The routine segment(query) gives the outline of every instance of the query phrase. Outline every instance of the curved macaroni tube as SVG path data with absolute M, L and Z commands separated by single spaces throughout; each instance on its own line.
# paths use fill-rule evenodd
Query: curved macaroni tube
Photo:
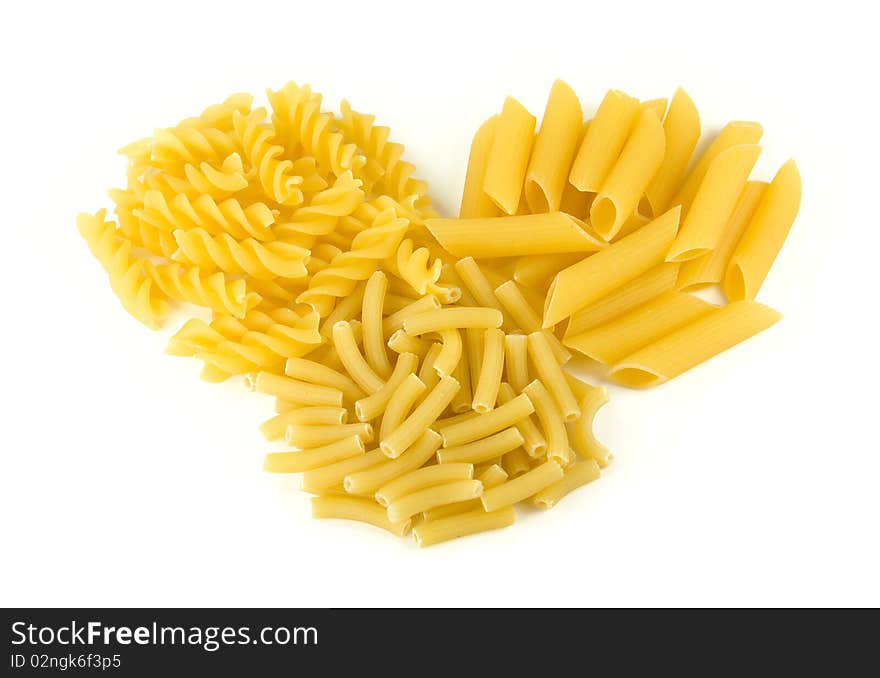
M 383 327 L 383 313 L 384 299 L 389 281 L 382 271 L 375 271 L 368 279 L 365 288 L 362 303 L 361 321 L 363 326 L 363 335 L 364 351 L 367 362 L 378 376 L 386 380 L 393 371 L 386 351 Z
M 332 330 L 332 339 L 338 355 L 347 372 L 361 388 L 369 394 L 375 393 L 383 386 L 384 382 L 372 369 L 367 363 L 359 349 L 350 322 L 340 321 L 334 324 Z
M 400 456 L 389 461 L 383 452 L 384 462 L 372 468 L 352 473 L 345 476 L 343 485 L 346 492 L 356 494 L 371 494 L 384 484 L 404 474 L 421 467 L 434 456 L 442 440 L 441 436 L 429 428 L 421 437 Z
M 504 361 L 504 334 L 500 329 L 491 328 L 484 331 L 482 363 L 477 383 L 474 389 L 472 406 L 475 411 L 484 414 L 494 409 L 502 376 Z
M 551 395 L 540 381 L 534 380 L 523 389 L 523 394 L 527 395 L 533 404 L 547 440 L 547 458 L 558 462 L 561 467 L 566 467 L 572 462 L 572 455 L 565 426 L 562 418 Z
M 364 454 L 365 450 L 363 440 L 356 434 L 313 449 L 295 452 L 279 452 L 266 454 L 264 465 L 264 470 L 274 473 L 293 473 L 307 471 L 341 461 L 346 459 Z
M 610 463 L 612 456 L 608 449 L 595 438 L 593 431 L 593 421 L 598 410 L 608 402 L 607 390 L 603 387 L 592 387 L 580 398 L 581 418 L 574 423 L 569 425 L 569 438 L 573 449 L 580 455 L 586 459 L 593 459 L 602 469 Z
M 425 547 L 455 538 L 510 526 L 515 522 L 515 510 L 511 507 L 507 507 L 493 512 L 486 512 L 482 508 L 464 513 L 457 514 L 420 524 L 413 532 L 416 541 L 419 547 Z
M 408 520 L 393 522 L 389 520 L 386 511 L 372 500 L 341 495 L 327 495 L 329 496 L 313 497 L 311 501 L 312 518 L 334 518 L 345 519 L 368 523 L 385 530 L 397 536 L 405 536 L 410 530 L 412 521 Z
M 375 494 L 376 501 L 381 505 L 386 507 L 393 501 L 417 491 L 430 487 L 454 481 L 473 479 L 473 465 L 469 463 L 458 463 L 429 466 L 420 468 L 403 475 L 384 485 L 377 490 Z
M 567 469 L 561 479 L 544 488 L 532 497 L 532 504 L 539 508 L 548 509 L 554 506 L 572 490 L 598 479 L 601 473 L 599 466 L 596 461 L 591 459 L 587 461 L 574 464 Z
M 388 435 L 383 438 L 380 443 L 380 449 L 391 459 L 398 457 L 416 441 L 440 415 L 445 410 L 460 387 L 459 383 L 453 378 L 448 376 L 442 378 L 426 397 L 407 418 Z
M 514 504 L 532 496 L 556 482 L 562 479 L 564 475 L 562 467 L 555 460 L 548 460 L 518 477 L 496 486 L 486 491 L 481 497 L 481 501 L 486 511 L 494 511 Z
M 400 353 L 391 375 L 381 388 L 372 394 L 356 401 L 354 406 L 355 414 L 360 421 L 369 421 L 379 416 L 385 409 L 389 401 L 407 377 L 412 374 L 418 365 L 418 356 L 411 353 Z

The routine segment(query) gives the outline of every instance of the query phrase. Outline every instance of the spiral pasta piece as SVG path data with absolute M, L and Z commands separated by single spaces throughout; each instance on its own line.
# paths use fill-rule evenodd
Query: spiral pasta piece
M 290 151 L 294 151 L 299 143 L 303 117 L 303 108 L 306 103 L 315 98 L 320 99 L 320 95 L 313 93 L 309 85 L 299 86 L 294 82 L 290 81 L 277 91 L 267 90 L 266 94 L 272 109 L 272 123 L 275 130 L 275 139 Z
M 196 165 L 202 162 L 220 163 L 227 157 L 239 150 L 239 146 L 230 135 L 218 129 L 209 127 L 200 128 L 195 126 L 179 126 L 175 128 L 155 129 L 151 145 L 151 161 L 159 167 L 170 168 L 187 163 Z
M 172 233 L 168 233 L 142 221 L 129 210 L 117 207 L 116 214 L 119 224 L 120 233 L 134 245 L 148 250 L 153 254 L 169 258 L 177 251 L 178 247 Z
M 220 269 L 230 273 L 246 274 L 258 279 L 287 278 L 301 278 L 307 275 L 305 264 L 309 255 L 309 251 L 295 245 L 279 241 L 273 241 L 262 243 L 250 237 L 239 242 L 224 232 L 213 238 L 204 228 L 196 228 L 188 231 L 176 230 L 173 234 L 179 248 L 171 258 L 182 263 L 189 263 L 208 270 Z
M 335 119 L 333 115 L 321 112 L 321 95 L 315 95 L 304 102 L 302 106 L 299 141 L 304 151 L 317 159 L 320 166 L 338 176 L 349 170 L 357 171 L 367 160 L 359 153 L 357 143 L 345 143 L 345 136 L 335 129 Z
M 164 264 L 155 264 L 147 260 L 144 264 L 145 272 L 168 297 L 181 301 L 193 303 L 241 318 L 252 308 L 258 304 L 261 298 L 257 293 L 248 290 L 245 280 L 229 280 L 223 272 L 216 272 L 212 274 L 205 274 L 197 267 L 185 267 L 178 263 Z
M 253 96 L 247 93 L 234 93 L 226 98 L 223 102 L 210 105 L 204 109 L 200 115 L 184 119 L 177 125 L 177 129 L 186 127 L 199 129 L 210 128 L 215 128 L 225 132 L 231 131 L 233 114 L 237 111 L 244 114 L 250 111 L 253 100 Z
M 407 238 L 401 242 L 395 254 L 387 263 L 394 273 L 409 284 L 417 292 L 423 295 L 427 293 L 432 285 L 438 281 L 441 273 L 443 262 L 438 259 L 431 260 L 430 252 L 424 246 L 414 250 L 413 239 Z
M 393 209 L 377 214 L 371 226 L 355 236 L 350 250 L 335 257 L 329 266 L 312 277 L 307 290 L 298 296 L 297 302 L 310 304 L 322 318 L 327 316 L 336 304 L 336 300 L 350 295 L 358 282 L 365 280 L 376 270 L 380 262 L 388 258 L 396 249 L 404 236 L 409 224 L 408 220 L 398 217 Z
M 364 193 L 361 189 L 362 181 L 354 178 L 351 171 L 345 171 L 336 180 L 332 186 L 316 194 L 308 205 L 297 208 L 277 229 L 277 235 L 282 238 L 289 234 L 327 235 L 335 230 L 340 217 L 351 215 L 364 199 Z
M 132 258 L 131 254 L 132 242 L 119 236 L 114 222 L 105 220 L 106 210 L 102 209 L 95 214 L 80 214 L 77 218 L 77 227 L 92 253 L 107 272 L 112 289 L 128 312 L 141 322 L 154 329 L 160 327 L 169 310 L 167 300 L 144 271 L 143 262 Z

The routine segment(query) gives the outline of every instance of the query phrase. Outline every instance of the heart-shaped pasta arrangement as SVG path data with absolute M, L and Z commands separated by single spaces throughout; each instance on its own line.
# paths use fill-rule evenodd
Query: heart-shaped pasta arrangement
M 597 479 L 612 455 L 592 434 L 593 415 L 608 400 L 605 387 L 588 385 L 562 369 L 574 351 L 607 366 L 609 379 L 629 387 L 659 384 L 771 325 L 779 314 L 753 301 L 797 214 L 801 182 L 794 162 L 785 163 L 770 183 L 748 179 L 759 153 L 760 125 L 736 121 L 724 127 L 700 157 L 692 159 L 701 131 L 697 110 L 686 93 L 642 102 L 616 90 L 608 93 L 587 123 L 575 92 L 557 80 L 536 135 L 536 119 L 513 98 L 477 130 L 471 149 L 459 219 L 438 218 L 422 182 L 387 129 L 343 102 L 339 116 L 322 110 L 322 96 L 293 83 L 268 93 L 269 111 L 241 93 L 121 150 L 128 160 L 127 188 L 111 190 L 115 221 L 103 211 L 78 216 L 78 229 L 109 275 L 111 287 L 129 313 L 151 328 L 160 328 L 173 301 L 208 307 L 212 320 L 189 319 L 169 340 L 169 353 L 198 358 L 209 382 L 240 375 L 251 389 L 275 397 L 276 413 L 259 429 L 268 440 L 283 440 L 289 448 L 266 455 L 266 471 L 300 474 L 315 517 L 358 519 L 402 536 L 412 531 L 420 546 L 513 524 L 519 501 L 549 509 L 571 490 Z M 688 293 L 692 288 L 720 284 L 729 302 L 716 307 Z

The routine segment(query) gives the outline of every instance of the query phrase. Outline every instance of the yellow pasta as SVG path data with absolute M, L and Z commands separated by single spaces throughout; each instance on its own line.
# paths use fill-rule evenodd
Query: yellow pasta
M 589 126 L 573 163 L 569 177 L 570 183 L 580 191 L 598 193 L 608 174 L 621 153 L 633 123 L 639 112 L 639 101 L 617 90 L 610 90 L 605 96 Z
M 553 398 L 544 385 L 539 380 L 533 380 L 524 388 L 523 392 L 532 402 L 547 443 L 546 455 L 548 459 L 554 460 L 564 467 L 570 464 L 573 458 L 570 448 L 564 421 Z
M 381 441 L 385 438 L 404 421 L 417 400 L 427 389 L 425 384 L 416 374 L 409 374 L 401 383 L 389 399 L 382 419 L 379 436 Z
M 418 357 L 411 353 L 401 353 L 398 357 L 392 374 L 378 391 L 355 402 L 354 407 L 355 414 L 359 421 L 366 422 L 376 418 L 384 411 L 388 403 L 407 377 L 412 374 L 418 365 Z
M 481 499 L 484 509 L 488 512 L 496 511 L 528 498 L 532 496 L 563 478 L 564 474 L 561 466 L 555 460 L 549 460 L 518 477 L 487 490 L 482 494 Z
M 721 240 L 724 229 L 732 214 L 760 152 L 760 147 L 753 145 L 741 145 L 732 147 L 719 154 L 709 167 L 684 219 L 676 239 L 673 243 L 667 256 L 667 261 L 682 262 L 703 256 L 716 248 Z
M 478 379 L 483 360 L 482 356 L 484 345 L 484 330 L 479 328 L 469 328 L 464 330 L 466 342 L 465 341 L 469 374 L 473 375 L 472 384 L 472 388 L 476 386 L 475 380 Z
M 340 495 L 331 495 L 311 498 L 312 518 L 334 518 L 351 520 L 368 523 L 385 530 L 397 536 L 404 536 L 411 530 L 411 521 L 407 519 L 399 522 L 393 522 L 388 519 L 386 510 L 370 499 Z
M 520 394 L 508 402 L 484 414 L 443 427 L 441 431 L 444 447 L 457 446 L 487 437 L 513 425 L 533 412 L 535 408 L 528 396 Z
M 640 114 L 631 133 L 614 165 L 603 182 L 600 191 L 590 207 L 590 217 L 593 230 L 606 240 L 612 240 L 624 223 L 634 212 L 642 196 L 662 163 L 665 151 L 665 138 L 662 125 L 654 111 L 648 108 Z
M 346 424 L 348 412 L 344 407 L 332 407 L 312 406 L 293 409 L 278 414 L 260 425 L 260 430 L 266 439 L 273 440 L 283 437 L 289 425 L 333 425 Z
M 475 307 L 448 307 L 418 314 L 404 320 L 404 330 L 411 335 L 419 335 L 449 329 L 478 328 L 482 329 L 497 328 L 501 327 L 503 320 L 501 312 L 496 309 Z
M 479 499 L 473 499 L 441 506 L 422 512 L 423 522 L 432 521 L 458 514 L 476 510 L 483 512 L 482 504 Z M 507 473 L 497 464 L 492 464 L 479 471 L 474 467 L 475 478 L 483 484 L 484 491 L 504 482 L 508 477 Z
M 519 284 L 527 288 L 544 291 L 549 285 L 553 277 L 561 270 L 579 261 L 583 257 L 577 254 L 554 254 L 550 255 L 535 255 L 519 257 L 516 261 L 513 278 Z
M 704 256 L 685 262 L 681 266 L 675 288 L 683 291 L 722 281 L 729 261 L 736 246 L 754 214 L 767 186 L 765 181 L 749 181 L 744 188 L 716 246 L 712 251 Z
M 264 470 L 274 473 L 293 473 L 306 471 L 364 454 L 365 450 L 363 439 L 355 434 L 328 444 L 297 452 L 279 452 L 266 454 L 264 465 Z
M 425 222 L 426 227 L 443 248 L 454 256 L 483 258 L 598 251 L 606 245 L 587 231 L 583 221 L 563 212 L 555 212 L 484 218 L 455 219 L 431 218 Z
M 531 460 L 528 454 L 522 448 L 518 448 L 502 456 L 501 463 L 503 469 L 510 478 L 517 478 L 530 470 L 531 466 Z
M 383 319 L 383 332 L 387 337 L 398 330 L 402 330 L 406 319 L 430 310 L 440 309 L 440 304 L 435 296 L 431 295 L 426 295 L 414 301 L 404 308 Z
M 482 187 L 485 194 L 504 212 L 510 215 L 517 213 L 522 189 L 533 142 L 536 119 L 515 99 L 507 97 L 497 123 L 486 166 Z
M 383 312 L 384 300 L 388 284 L 387 276 L 381 271 L 375 271 L 367 281 L 363 297 L 361 319 L 363 330 L 364 353 L 367 362 L 376 374 L 383 379 L 387 379 L 390 375 L 392 370 L 385 346 L 385 338 L 383 330 Z
M 332 339 L 338 355 L 347 372 L 360 387 L 369 394 L 374 393 L 380 389 L 385 382 L 377 375 L 366 361 L 361 353 L 354 336 L 351 323 L 347 321 L 339 321 L 332 326 Z
M 496 216 L 500 211 L 493 201 L 483 191 L 483 182 L 498 121 L 497 115 L 490 118 L 479 127 L 472 141 L 459 213 L 459 218 L 467 218 Z
M 442 432 L 443 429 L 454 424 L 473 419 L 478 418 L 480 414 L 469 409 L 468 411 L 460 413 L 447 417 L 436 420 L 431 426 L 432 429 L 438 432 Z
M 295 424 L 289 425 L 285 432 L 285 442 L 289 445 L 301 448 L 313 448 L 329 444 L 355 434 L 365 442 L 371 442 L 374 438 L 374 432 L 372 426 L 367 423 L 353 423 L 351 424 L 319 425 L 305 425 Z
M 420 437 L 448 406 L 460 386 L 454 378 L 448 376 L 442 378 L 426 397 L 407 418 L 388 435 L 383 437 L 380 443 L 380 449 L 391 459 L 398 457 Z
M 668 102 L 667 98 L 657 98 L 655 99 L 647 100 L 640 102 L 640 113 L 647 109 L 652 111 L 659 120 L 663 120 L 666 113 Z
M 270 395 L 303 405 L 340 407 L 343 402 L 343 393 L 338 389 L 294 380 L 266 372 L 259 372 L 254 377 L 247 380 L 249 386 L 255 391 Z
M 480 497 L 483 490 L 482 484 L 477 480 L 460 480 L 426 488 L 401 497 L 389 503 L 386 510 L 390 521 L 395 522 L 405 521 L 416 514 L 440 506 L 450 504 Z
M 645 197 L 648 209 L 645 213 L 649 216 L 662 213 L 668 209 L 671 200 L 685 173 L 688 163 L 700 137 L 701 129 L 699 114 L 693 102 L 683 89 L 679 88 L 675 92 L 663 123 L 665 139 L 665 154 L 661 164 L 645 192 Z
M 531 416 L 526 416 L 518 421 L 514 426 L 520 434 L 523 440 L 523 447 L 528 455 L 533 458 L 537 458 L 546 454 L 547 445 L 544 437 L 532 420 Z M 511 385 L 507 383 L 501 383 L 499 390 L 499 403 L 504 404 L 513 399 L 516 395 Z
M 607 390 L 603 387 L 589 387 L 584 393 L 579 395 L 579 403 L 581 410 L 581 418 L 569 426 L 569 441 L 574 450 L 585 459 L 595 460 L 598 465 L 603 468 L 610 463 L 612 456 L 609 450 L 595 438 L 592 428 L 595 415 L 598 410 L 608 402 Z
M 474 464 L 485 462 L 504 454 L 522 445 L 524 441 L 522 436 L 517 428 L 510 427 L 494 435 L 463 445 L 441 449 L 437 453 L 438 462 L 442 465 L 466 462 Z
M 473 399 L 469 362 L 466 356 L 461 357 L 451 375 L 460 383 L 460 388 L 454 397 L 450 405 L 451 410 L 457 414 L 467 412 L 472 409 Z
M 472 257 L 465 257 L 455 263 L 454 267 L 464 285 L 479 306 L 490 308 L 494 308 L 503 313 L 503 308 L 494 294 L 492 287 L 481 268 Z M 503 318 L 502 327 L 507 331 L 511 328 L 507 318 Z
M 578 263 L 561 271 L 551 284 L 544 313 L 543 324 L 545 328 L 553 326 L 579 310 L 595 302 L 654 267 L 662 263 L 678 229 L 680 209 L 676 206 L 637 231 Z
M 515 522 L 515 511 L 511 506 L 494 512 L 486 512 L 481 509 L 434 520 L 421 524 L 412 531 L 419 547 L 425 547 L 460 537 L 510 526 Z
M 442 344 L 434 343 L 429 349 L 423 361 L 419 370 L 418 376 L 425 386 L 428 392 L 440 381 L 440 376 L 438 372 L 435 368 L 435 364 L 443 349 Z
M 343 393 L 343 397 L 349 401 L 353 402 L 365 396 L 363 390 L 347 376 L 333 369 L 312 360 L 301 358 L 288 358 L 285 364 L 284 374 L 293 379 L 337 389 Z
M 751 301 L 741 301 L 719 308 L 626 357 L 613 366 L 608 377 L 621 384 L 633 388 L 645 388 L 663 383 L 774 324 L 782 316 L 771 308 Z
M 598 479 L 601 474 L 599 466 L 593 459 L 575 464 L 566 469 L 562 478 L 540 491 L 532 497 L 532 502 L 536 507 L 546 509 L 552 508 L 563 498 L 573 490 Z
M 399 354 L 410 353 L 422 358 L 426 355 L 432 343 L 422 339 L 408 335 L 401 328 L 393 332 L 386 343 L 389 348 Z
M 555 334 L 541 328 L 541 319 L 539 315 L 527 300 L 521 290 L 514 281 L 508 280 L 494 290 L 495 295 L 519 329 L 527 333 L 542 331 L 549 344 L 557 363 L 564 364 L 571 358 L 571 354 L 567 351 Z
M 691 295 L 671 291 L 666 292 L 602 325 L 566 339 L 566 344 L 572 348 L 595 360 L 607 365 L 611 365 L 640 348 L 710 312 L 714 306 Z
M 303 491 L 314 494 L 321 494 L 333 490 L 343 491 L 343 480 L 347 476 L 388 462 L 381 450 L 376 449 L 357 456 L 304 472 L 302 476 L 302 487 Z
M 516 392 L 520 392 L 529 383 L 528 352 L 528 340 L 526 335 L 518 334 L 510 334 L 505 336 L 505 363 L 507 380 Z
M 577 403 L 565 377 L 553 353 L 550 343 L 543 332 L 538 331 L 528 335 L 528 353 L 540 379 L 550 390 L 564 422 L 570 422 L 576 420 L 580 415 Z
M 473 409 L 481 414 L 489 411 L 494 408 L 502 376 L 504 361 L 504 334 L 500 329 L 490 328 L 485 331 L 484 335 L 482 363 L 478 379 L 473 391 Z
M 577 150 L 583 123 L 583 116 L 579 100 L 573 90 L 561 80 L 556 80 L 551 88 L 539 131 L 536 137 L 526 173 L 524 193 L 531 212 L 538 213 L 558 210 L 573 158 Z
M 433 363 L 433 367 L 439 376 L 449 376 L 453 374 L 461 359 L 463 350 L 463 345 L 460 333 L 458 329 L 445 329 L 439 331 L 442 347 Z
M 354 494 L 372 494 L 381 486 L 402 475 L 422 466 L 433 458 L 442 440 L 441 435 L 432 430 L 428 429 L 420 438 L 401 455 L 391 461 L 383 454 L 385 461 L 371 468 L 351 473 L 345 476 L 343 483 L 345 491 Z
M 782 166 L 767 188 L 754 214 L 733 253 L 724 280 L 724 292 L 730 302 L 750 299 L 755 297 L 784 242 L 798 212 L 801 198 L 801 180 L 796 164 L 792 159 Z
M 469 463 L 450 463 L 452 464 L 437 465 L 420 468 L 400 476 L 379 488 L 374 495 L 379 504 L 386 507 L 392 502 L 411 493 L 430 487 L 456 481 L 473 479 L 474 466 Z
M 683 183 L 670 203 L 671 206 L 682 205 L 682 211 L 683 217 L 689 208 L 710 166 L 717 156 L 729 148 L 739 145 L 754 145 L 759 142 L 763 133 L 763 128 L 758 124 L 753 122 L 735 121 L 725 126 L 702 155 L 687 175 Z

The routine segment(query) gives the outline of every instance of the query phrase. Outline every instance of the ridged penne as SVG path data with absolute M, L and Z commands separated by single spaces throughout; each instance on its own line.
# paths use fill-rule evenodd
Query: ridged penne
M 459 218 L 489 217 L 498 215 L 500 211 L 496 204 L 483 192 L 483 183 L 488 163 L 489 156 L 498 122 L 497 114 L 485 121 L 478 129 L 474 136 L 470 149 L 469 157 L 459 213 Z
M 533 142 L 536 119 L 517 101 L 511 97 L 507 97 L 496 125 L 494 136 L 487 161 L 482 188 L 484 193 L 505 213 L 511 215 L 517 213 L 522 189 Z

